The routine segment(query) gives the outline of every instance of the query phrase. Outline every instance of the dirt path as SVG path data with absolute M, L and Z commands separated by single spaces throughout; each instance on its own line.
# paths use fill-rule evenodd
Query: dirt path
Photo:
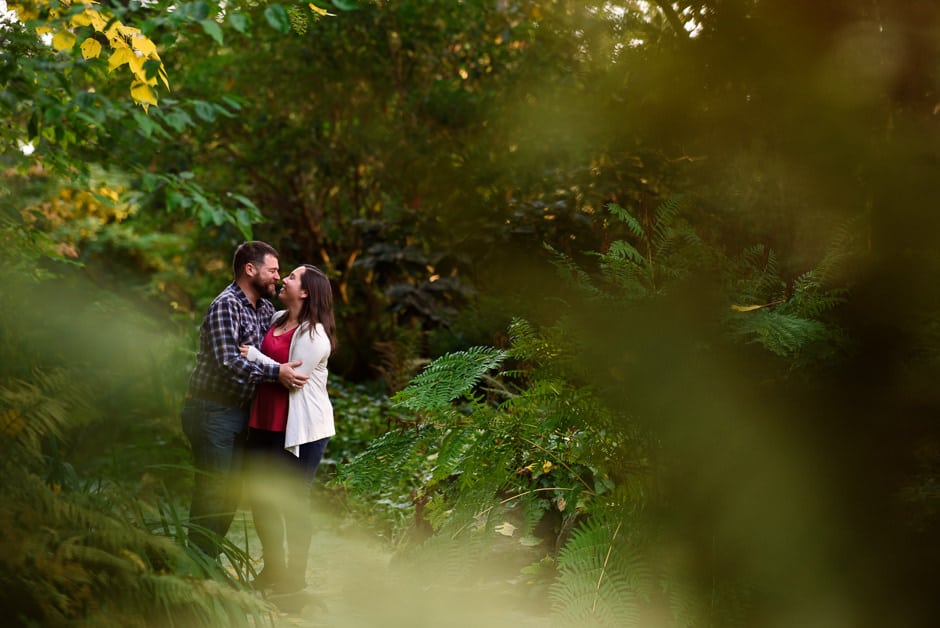
M 307 595 L 298 602 L 299 611 L 280 614 L 276 622 L 277 627 L 395 628 L 450 627 L 476 626 L 524 628 L 549 626 L 548 616 L 540 614 L 544 606 L 532 604 L 519 595 L 518 587 L 490 579 L 470 587 L 456 585 L 443 574 L 428 578 L 396 562 L 386 545 L 366 531 L 354 529 L 330 513 L 317 513 L 307 578 L 308 586 Z M 242 544 L 248 527 L 248 545 L 253 556 L 260 556 L 257 538 L 251 527 L 251 514 L 240 511 L 229 537 Z

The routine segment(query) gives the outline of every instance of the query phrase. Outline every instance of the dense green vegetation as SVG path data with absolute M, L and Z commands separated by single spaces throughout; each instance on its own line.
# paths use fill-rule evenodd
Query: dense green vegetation
M 320 483 L 335 504 L 388 539 L 398 558 L 477 587 L 495 563 L 558 624 L 650 626 L 932 625 L 938 554 L 940 303 L 940 219 L 931 207 L 938 151 L 938 10 L 928 2 L 870 0 L 812 3 L 754 0 L 683 2 L 500 1 L 167 2 L 98 4 L 108 21 L 142 29 L 115 41 L 76 2 L 18 2 L 25 23 L 0 23 L 0 430 L 4 434 L 0 605 L 24 624 L 215 624 L 265 617 L 266 607 L 240 585 L 252 568 L 244 548 L 230 547 L 231 571 L 203 564 L 178 544 L 189 457 L 177 418 L 202 310 L 228 279 L 231 250 L 246 236 L 269 240 L 282 252 L 282 267 L 310 261 L 327 271 L 335 287 L 341 348 L 331 363 L 339 429 Z M 108 67 L 121 42 L 157 58 Z

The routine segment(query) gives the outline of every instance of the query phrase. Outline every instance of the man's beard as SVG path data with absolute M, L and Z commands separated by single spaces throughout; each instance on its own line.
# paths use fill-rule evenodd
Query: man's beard
M 273 299 L 276 294 L 276 287 L 275 283 L 263 283 L 257 276 L 252 279 L 252 284 L 259 295 L 268 299 Z

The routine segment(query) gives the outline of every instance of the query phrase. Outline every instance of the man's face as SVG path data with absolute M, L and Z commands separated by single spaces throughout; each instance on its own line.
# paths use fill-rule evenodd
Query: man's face
M 276 285 L 279 280 L 279 267 L 278 258 L 269 254 L 265 256 L 263 264 L 260 267 L 250 263 L 255 272 L 251 278 L 252 284 L 259 295 L 270 299 L 274 297 L 276 293 Z

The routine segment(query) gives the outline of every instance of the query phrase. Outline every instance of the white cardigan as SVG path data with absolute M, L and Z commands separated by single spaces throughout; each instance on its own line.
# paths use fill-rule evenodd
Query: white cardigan
M 292 389 L 289 393 L 289 403 L 284 448 L 299 458 L 299 446 L 304 444 L 335 435 L 333 408 L 327 392 L 327 382 L 328 374 L 327 365 L 331 350 L 330 341 L 322 325 L 317 322 L 313 335 L 309 331 L 309 324 L 303 323 L 297 328 L 292 337 L 289 350 L 289 361 L 303 361 L 295 370 L 310 377 L 305 385 L 298 389 Z M 249 361 L 270 364 L 278 363 L 254 347 L 250 347 L 247 358 Z M 277 312 L 272 320 L 276 319 L 282 312 Z

